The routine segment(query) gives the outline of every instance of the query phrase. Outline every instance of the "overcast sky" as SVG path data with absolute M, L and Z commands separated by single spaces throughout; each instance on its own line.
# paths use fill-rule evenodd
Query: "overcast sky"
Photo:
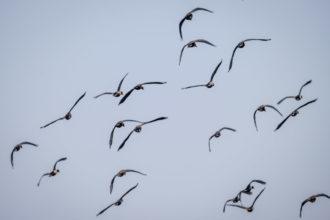
M 201 220 L 235 219 L 258 220 L 299 219 L 300 203 L 309 196 L 318 193 L 330 193 L 329 159 L 330 101 L 329 53 L 330 49 L 330 2 L 325 0 L 280 0 L 274 1 L 242 0 L 126 1 L 97 0 L 16 1 L 0 0 L 0 7 L 0 138 L 0 173 L 1 177 L 0 198 L 0 219 L 12 220 L 31 219 L 35 220 L 82 219 L 144 219 L 175 220 L 180 219 Z M 251 179 L 261 179 L 267 182 L 266 189 L 257 202 L 252 213 L 231 206 L 222 214 L 223 203 L 247 185 Z M 120 152 L 117 148 L 135 125 L 129 124 L 115 131 L 113 147 L 109 149 L 109 138 L 111 130 L 117 121 L 124 119 L 147 121 L 165 115 L 169 119 L 144 126 L 141 133 L 134 133 Z M 104 96 L 97 99 L 92 98 L 105 91 L 115 91 L 120 79 L 129 72 L 122 86 L 124 93 L 139 83 L 150 81 L 167 81 L 166 85 L 147 85 L 144 90 L 134 91 L 122 105 L 118 106 L 119 98 Z M 283 118 L 271 109 L 257 113 L 258 133 L 253 125 L 253 112 L 261 104 L 275 105 L 285 117 L 295 108 L 315 98 L 319 100 L 300 111 L 299 115 L 289 119 L 278 132 L 273 131 Z M 321 197 L 313 204 L 309 203 L 304 206 L 303 219 L 330 219 L 330 200 Z M 246 38 L 272 38 L 267 42 L 248 42 L 244 49 L 237 49 L 232 70 L 228 73 L 230 58 L 235 45 Z M 183 41 L 179 35 L 178 24 L 185 14 L 196 7 L 202 7 L 212 10 L 214 14 L 201 11 L 195 13 L 193 19 L 183 24 Z M 214 78 L 215 86 L 210 89 L 201 87 L 182 91 L 182 87 L 208 82 L 212 72 L 222 58 L 223 62 Z M 72 119 L 59 121 L 43 130 L 41 126 L 66 114 L 76 100 L 86 91 L 86 95 L 72 112 Z M 216 47 L 198 43 L 197 48 L 186 48 L 180 66 L 178 66 L 180 50 L 187 42 L 200 38 L 211 41 Z M 116 180 L 113 193 L 109 195 L 109 185 L 112 178 L 120 169 L 134 169 L 147 174 L 147 176 L 130 173 Z M 10 166 L 10 154 L 14 146 L 21 141 L 29 141 L 39 144 L 38 148 L 26 146 L 15 154 L 15 169 Z M 61 173 L 52 178 L 45 177 L 38 188 L 37 183 L 41 175 L 51 170 L 55 161 L 64 156 L 69 159 L 58 164 Z M 116 200 L 137 182 L 139 186 L 125 197 L 122 206 L 112 207 L 97 218 L 97 213 Z M 275 104 L 283 97 L 297 94 L 301 85 L 311 79 L 312 83 L 303 89 L 301 101 L 287 100 L 280 105 Z M 212 153 L 208 152 L 208 138 L 224 125 L 236 129 L 236 133 L 224 131 L 220 138 L 211 140 Z M 252 195 L 241 198 L 244 205 L 250 205 L 263 186 L 257 185 Z

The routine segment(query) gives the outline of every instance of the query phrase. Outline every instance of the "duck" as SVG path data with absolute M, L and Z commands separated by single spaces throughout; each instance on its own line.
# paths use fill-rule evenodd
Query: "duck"
M 327 194 L 322 193 L 320 194 L 313 195 L 304 200 L 301 205 L 300 210 L 300 217 L 302 217 L 302 209 L 304 205 L 308 202 L 314 203 L 316 200 L 316 198 L 321 197 L 325 197 L 329 199 L 330 199 L 330 195 L 329 197 Z
M 294 96 L 287 96 L 283 98 L 277 103 L 279 105 L 280 104 L 285 100 L 289 98 L 293 98 L 297 101 L 299 101 L 303 98 L 301 94 L 302 90 L 305 86 L 310 84 L 312 81 L 313 80 L 310 80 L 308 81 L 302 85 L 299 91 L 298 95 Z
M 236 132 L 236 130 L 232 128 L 226 127 L 224 127 L 218 130 L 209 138 L 208 143 L 209 148 L 209 152 L 211 152 L 210 143 L 210 142 L 213 137 L 217 138 L 221 136 L 221 131 L 224 130 L 229 130 L 235 132 Z
M 196 39 L 198 40 L 193 40 L 184 45 L 182 49 L 181 50 L 179 61 L 179 65 L 180 65 L 184 49 L 185 49 L 185 47 L 191 48 L 193 47 L 197 47 L 197 44 L 195 43 L 204 43 L 209 45 L 215 47 L 215 45 L 208 41 L 203 39 Z
M 258 131 L 256 120 L 256 114 L 259 110 L 259 112 L 264 112 L 266 111 L 266 107 L 268 108 L 272 108 L 274 110 L 278 113 L 279 113 L 280 116 L 283 116 L 282 113 L 273 106 L 271 105 L 260 105 L 254 112 L 254 113 L 253 117 L 256 130 Z
M 25 141 L 24 141 L 20 143 L 16 145 L 15 145 L 11 153 L 11 156 L 10 156 L 12 168 L 14 168 L 14 152 L 18 152 L 19 150 L 23 148 L 23 145 L 28 145 L 36 147 L 38 147 L 38 145 L 31 142 Z
M 128 72 L 121 80 L 118 86 L 117 91 L 113 92 L 105 92 L 98 95 L 93 98 L 97 98 L 104 95 L 109 94 L 115 96 L 113 97 L 118 97 L 124 94 L 123 93 L 121 90 L 121 86 L 125 78 L 128 74 Z
M 124 177 L 122 176 L 126 175 L 127 172 L 134 172 L 145 176 L 148 175 L 141 172 L 135 170 L 129 169 L 123 169 L 121 170 L 112 178 L 110 186 L 110 194 L 112 193 L 113 189 L 114 182 L 116 177 Z
M 40 185 L 41 181 L 45 175 L 46 176 L 52 177 L 56 175 L 61 171 L 55 167 L 58 165 L 56 164 L 62 161 L 68 160 L 67 159 L 67 157 L 64 157 L 60 159 L 55 162 L 54 166 L 52 171 L 44 174 L 41 176 L 37 184 L 38 188 Z

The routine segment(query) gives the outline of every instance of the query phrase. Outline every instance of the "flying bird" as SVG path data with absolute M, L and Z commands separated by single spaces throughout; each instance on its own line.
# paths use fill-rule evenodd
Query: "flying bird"
M 48 176 L 50 177 L 54 176 L 61 171 L 58 169 L 56 169 L 56 167 L 57 163 L 63 161 L 68 160 L 66 159 L 68 158 L 64 157 L 60 159 L 55 162 L 53 169 L 51 172 L 43 174 L 40 178 L 37 185 L 39 187 L 40 184 L 42 179 L 44 176 Z
M 189 86 L 181 89 L 186 89 L 191 88 L 205 86 L 203 87 L 211 88 L 215 85 L 213 81 L 213 79 L 215 75 L 216 74 L 218 69 L 222 63 L 222 59 L 219 64 L 216 67 L 211 76 L 210 80 L 207 84 L 203 84 L 199 85 Z
M 118 105 L 122 104 L 134 90 L 142 90 L 140 89 L 144 90 L 144 89 L 143 85 L 154 84 L 164 84 L 167 82 L 144 82 L 146 83 L 142 83 L 137 85 L 127 92 L 121 99 Z
M 223 214 L 225 212 L 225 208 L 228 202 L 237 203 L 237 202 L 241 202 L 241 192 L 239 192 L 236 197 L 232 198 L 233 199 L 228 199 L 225 203 L 223 209 Z
M 217 138 L 221 136 L 221 131 L 224 130 L 229 130 L 235 132 L 236 132 L 236 130 L 228 127 L 224 127 L 214 133 L 209 139 L 208 141 L 209 151 L 210 153 L 211 151 L 210 145 L 210 141 L 213 137 Z
M 124 122 L 131 122 L 144 123 L 136 120 L 132 120 L 128 119 L 129 120 L 122 120 L 118 121 L 112 130 L 110 135 L 110 139 L 109 144 L 111 149 L 112 142 L 113 144 L 113 140 L 114 132 L 116 128 L 120 128 L 125 126 Z
M 250 195 L 252 194 L 251 190 L 254 189 L 254 186 L 251 184 L 255 182 L 256 183 L 258 183 L 264 185 L 266 184 L 266 182 L 261 180 L 252 180 L 246 187 L 245 189 L 240 192 L 240 193 L 244 193 Z
M 16 152 L 20 150 L 23 146 L 24 145 L 30 145 L 36 147 L 38 147 L 38 145 L 30 142 L 25 141 L 23 142 L 22 142 L 16 145 L 13 149 L 11 153 L 11 164 L 13 169 L 14 167 L 14 152 Z
M 266 107 L 271 108 L 275 110 L 277 112 L 282 116 L 283 116 L 276 108 L 271 105 L 262 105 L 258 107 L 255 111 L 253 116 L 254 120 L 254 122 L 257 132 L 258 130 L 256 120 L 256 114 L 259 110 L 259 112 L 264 112 L 266 111 Z
M 112 178 L 110 186 L 110 194 L 112 193 L 114 181 L 116 177 L 121 177 L 125 175 L 126 175 L 127 172 L 133 172 L 143 175 L 148 175 L 143 173 L 142 173 L 138 171 L 129 169 L 124 169 L 122 170 L 121 170 Z
M 235 48 L 234 48 L 230 62 L 228 73 L 231 69 L 233 64 L 233 60 L 235 52 L 236 52 L 237 48 L 244 48 L 245 46 L 245 42 L 250 41 L 269 41 L 272 39 L 246 39 L 246 40 L 239 42 Z
M 182 34 L 182 26 L 185 20 L 192 20 L 193 17 L 193 13 L 200 10 L 205 11 L 212 13 L 214 12 L 207 9 L 198 7 L 194 9 L 187 13 L 182 19 L 179 24 L 179 31 L 181 39 L 181 40 L 183 39 Z
M 86 92 L 82 95 L 81 95 L 71 108 L 67 114 L 66 112 L 66 115 L 51 122 L 39 128 L 44 128 L 60 120 L 64 120 L 64 119 L 68 120 L 71 119 L 71 112 L 73 109 L 84 96 L 85 96 Z
M 299 91 L 298 95 L 294 96 L 287 96 L 283 98 L 277 103 L 278 105 L 282 103 L 285 99 L 292 98 L 293 98 L 298 101 L 300 101 L 302 99 L 302 95 L 301 94 L 302 90 L 304 87 L 312 82 L 312 80 L 307 81 L 305 84 L 302 85 Z
M 112 206 L 114 205 L 116 206 L 120 206 L 122 204 L 123 200 L 124 197 L 130 192 L 138 186 L 138 182 L 134 187 L 131 188 L 125 193 L 115 202 L 111 204 L 97 214 L 96 216 L 99 216 L 100 215 Z
M 314 203 L 315 202 L 317 197 L 325 197 L 329 199 L 330 199 L 330 196 L 327 195 L 323 193 L 319 194 L 313 195 L 304 200 L 301 205 L 300 210 L 300 217 L 302 217 L 302 209 L 304 205 L 308 202 Z
M 254 205 L 256 201 L 263 192 L 265 189 L 265 188 L 261 190 L 261 191 L 254 200 L 251 206 L 248 207 L 240 205 L 232 204 L 228 204 L 228 206 L 231 206 L 240 208 L 244 209 L 249 212 L 252 212 L 254 208 Z
M 302 105 L 293 111 L 279 124 L 274 131 L 278 130 L 290 117 L 295 117 L 298 113 L 299 115 L 299 111 L 298 111 L 299 109 L 304 107 L 316 101 L 318 99 L 314 99 L 314 100 L 308 102 Z
M 143 123 L 136 126 L 129 134 L 121 144 L 118 149 L 117 151 L 121 150 L 122 149 L 129 138 L 134 132 L 138 132 L 137 133 L 141 132 L 142 128 L 142 126 L 146 125 L 147 124 L 161 120 L 167 119 L 167 117 L 160 117 L 158 118 L 157 118 L 153 120 L 147 122 L 143 122 Z
M 203 39 L 196 39 L 198 40 L 193 40 L 189 42 L 185 45 L 183 47 L 180 54 L 179 65 L 180 65 L 184 49 L 185 49 L 185 47 L 191 48 L 193 47 L 197 47 L 196 43 L 198 42 L 200 43 L 204 43 L 215 47 L 215 45 L 211 43 L 210 42 Z
M 105 92 L 94 97 L 95 98 L 97 98 L 103 95 L 109 94 L 114 96 L 115 97 L 120 97 L 118 96 L 123 95 L 123 92 L 119 89 L 121 89 L 121 86 L 125 78 L 128 74 L 128 72 L 121 80 L 119 84 L 116 92 Z

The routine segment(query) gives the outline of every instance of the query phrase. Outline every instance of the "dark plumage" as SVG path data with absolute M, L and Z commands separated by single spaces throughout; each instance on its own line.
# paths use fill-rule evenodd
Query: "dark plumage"
M 143 90 L 144 89 L 143 85 L 154 84 L 164 84 L 167 82 L 144 82 L 146 83 L 142 83 L 137 85 L 127 92 L 121 99 L 118 105 L 122 104 L 134 90 L 141 90 L 141 89 Z
M 121 86 L 125 78 L 128 74 L 128 72 L 121 80 L 119 84 L 116 92 L 105 92 L 94 97 L 95 98 L 97 98 L 103 95 L 108 94 L 113 95 L 115 97 L 120 97 L 118 96 L 123 95 L 123 92 L 119 89 L 121 89 Z
M 128 119 L 129 120 L 122 120 L 117 122 L 113 128 L 110 135 L 110 139 L 109 143 L 110 147 L 110 149 L 113 142 L 113 138 L 114 132 L 116 128 L 120 128 L 125 126 L 124 122 L 131 122 L 144 123 L 136 120 L 132 120 Z
M 252 212 L 254 207 L 254 205 L 256 201 L 263 192 L 265 189 L 265 188 L 262 190 L 261 191 L 254 200 L 251 206 L 248 207 L 240 205 L 233 204 L 229 204 L 226 206 L 231 206 L 240 208 L 244 209 L 249 212 Z
M 122 143 L 119 147 L 117 151 L 121 150 L 122 149 L 129 138 L 134 132 L 138 132 L 137 133 L 141 132 L 142 128 L 142 126 L 143 126 L 150 123 L 161 120 L 167 119 L 167 117 L 160 117 L 158 118 L 157 118 L 153 120 L 147 122 L 143 122 L 143 123 L 136 126 L 129 134 Z
M 234 48 L 230 62 L 228 73 L 231 69 L 233 64 L 233 60 L 235 52 L 236 52 L 237 48 L 243 48 L 245 46 L 245 42 L 250 41 L 269 41 L 272 39 L 246 39 L 246 40 L 239 42 L 235 48 Z
M 329 199 L 330 199 L 330 196 L 327 195 L 323 193 L 319 194 L 313 195 L 304 200 L 301 205 L 300 210 L 300 217 L 302 217 L 302 209 L 304 205 L 308 202 L 314 203 L 315 202 L 317 197 L 325 197 Z
M 179 61 L 179 65 L 180 65 L 184 49 L 185 49 L 185 47 L 191 48 L 193 47 L 197 47 L 196 43 L 198 42 L 207 44 L 215 47 L 215 45 L 211 43 L 210 42 L 203 39 L 196 39 L 198 40 L 193 40 L 184 45 L 182 49 L 181 50 Z
M 262 112 L 266 111 L 266 107 L 272 108 L 273 109 L 277 112 L 282 116 L 284 116 L 278 111 L 280 110 L 278 110 L 274 107 L 270 105 L 262 105 L 258 107 L 255 111 L 253 117 L 255 126 L 257 131 L 258 131 L 256 120 L 256 115 L 257 111 Z
M 50 176 L 48 177 L 54 176 L 61 171 L 58 169 L 56 169 L 56 167 L 57 163 L 62 161 L 67 160 L 67 157 L 63 157 L 65 158 L 62 158 L 56 161 L 55 163 L 52 171 L 47 173 L 43 174 L 40 178 L 37 185 L 39 187 L 40 184 L 43 177 L 46 176 Z
M 228 202 L 236 203 L 241 201 L 241 192 L 240 192 L 236 195 L 237 196 L 231 199 L 228 199 L 225 203 L 223 207 L 223 214 L 225 211 L 225 209 Z
M 304 87 L 312 82 L 312 80 L 307 81 L 305 84 L 302 85 L 299 91 L 298 95 L 294 96 L 287 96 L 283 98 L 277 103 L 278 105 L 282 103 L 285 99 L 292 98 L 293 98 L 298 101 L 300 101 L 302 98 L 301 92 Z
M 25 141 L 23 142 L 22 142 L 16 145 L 13 149 L 11 153 L 11 158 L 10 156 L 12 168 L 14 168 L 14 152 L 16 152 L 20 150 L 23 146 L 24 145 L 30 145 L 36 147 L 38 147 L 38 145 L 30 142 Z
M 214 85 L 213 79 L 215 75 L 216 74 L 218 69 L 222 63 L 222 60 L 221 60 L 214 70 L 212 74 L 209 82 L 205 84 L 190 86 L 183 88 L 181 89 L 186 89 L 190 88 L 199 87 L 203 86 L 208 88 L 212 88 Z
M 298 113 L 299 115 L 299 111 L 298 111 L 299 109 L 304 107 L 316 101 L 318 99 L 314 99 L 314 100 L 308 102 L 302 105 L 293 111 L 279 124 L 274 131 L 278 130 L 290 117 L 295 117 Z
M 252 183 L 258 183 L 264 185 L 266 184 L 266 182 L 261 180 L 252 180 L 246 187 L 245 189 L 240 192 L 243 193 L 250 195 L 252 194 L 251 190 L 254 189 L 254 185 L 253 187 Z
M 125 170 L 121 170 L 112 178 L 110 186 L 110 194 L 112 193 L 114 181 L 116 177 L 121 177 L 125 175 L 126 175 L 127 172 L 134 172 L 142 175 L 146 175 L 148 174 L 141 173 L 141 172 L 129 169 L 123 169 Z
M 236 132 L 236 130 L 228 127 L 224 127 L 222 128 L 217 131 L 209 138 L 208 143 L 209 148 L 209 152 L 211 152 L 210 144 L 210 140 L 214 137 L 217 138 L 221 136 L 221 131 L 224 130 L 229 130 L 235 132 Z
M 120 206 L 122 204 L 123 200 L 124 197 L 130 192 L 138 186 L 138 182 L 134 187 L 131 188 L 125 193 L 115 202 L 111 204 L 98 213 L 96 216 L 99 216 L 100 215 L 112 206 L 114 205 L 116 206 Z
M 183 39 L 182 34 L 182 26 L 185 20 L 192 20 L 193 17 L 193 13 L 200 10 L 205 11 L 212 13 L 214 12 L 207 9 L 198 7 L 194 9 L 187 13 L 182 19 L 179 24 L 179 31 L 181 39 L 181 40 Z
M 85 96 L 86 92 L 84 94 L 80 96 L 73 106 L 71 108 L 68 113 L 64 116 L 49 123 L 39 128 L 44 128 L 60 120 L 67 119 L 65 120 L 69 120 L 70 119 L 72 115 L 71 116 L 71 112 L 73 109 L 84 96 Z

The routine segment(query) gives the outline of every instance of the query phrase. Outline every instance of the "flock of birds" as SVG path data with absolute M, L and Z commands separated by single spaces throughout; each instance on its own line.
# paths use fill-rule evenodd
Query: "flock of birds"
M 253 211 L 255 203 L 264 191 L 264 187 L 255 198 L 253 202 L 250 206 L 243 206 L 241 199 L 242 194 L 252 195 L 252 191 L 254 188 L 253 184 L 256 183 L 264 185 L 267 183 L 261 180 L 253 180 L 233 198 L 226 201 L 223 208 L 224 213 L 227 206 L 229 206 L 244 209 L 249 212 Z M 125 127 L 125 123 L 137 123 L 133 130 L 131 130 L 127 136 L 118 147 L 117 151 L 121 150 L 134 132 L 138 133 L 141 132 L 143 126 L 155 122 L 167 119 L 167 117 L 159 117 L 149 121 L 143 122 L 131 119 L 121 120 L 116 123 L 112 130 L 110 135 L 109 146 L 111 148 L 113 141 L 115 128 Z M 105 92 L 93 97 L 97 98 L 104 95 L 112 95 L 116 97 L 124 96 L 120 100 L 118 105 L 123 104 L 130 95 L 136 90 L 143 90 L 145 85 L 159 85 L 167 83 L 155 81 L 151 82 L 146 82 L 138 84 L 124 94 L 124 93 L 121 89 L 122 84 L 128 73 L 121 79 L 116 92 Z M 179 24 L 179 30 L 181 41 L 183 38 L 182 31 L 182 27 L 185 21 L 193 20 L 193 13 L 200 11 L 212 13 L 214 12 L 207 9 L 198 7 L 187 13 L 182 19 Z M 40 127 L 42 129 L 48 127 L 56 122 L 64 119 L 69 120 L 72 116 L 71 112 L 87 93 L 85 91 L 77 100 L 67 113 L 63 116 Z M 221 59 L 211 75 L 210 79 L 207 83 L 189 86 L 182 88 L 183 89 L 188 89 L 198 87 L 202 87 L 211 88 L 215 85 L 213 81 L 218 70 L 222 63 Z M 179 64 L 180 66 L 183 54 L 185 48 L 197 47 L 197 43 L 203 43 L 212 46 L 216 46 L 205 39 L 196 39 L 198 40 L 193 40 L 184 45 L 181 51 L 179 59 Z M 290 117 L 294 117 L 298 114 L 300 109 L 310 104 L 314 103 L 318 99 L 314 99 L 307 102 L 295 109 L 282 121 L 277 126 L 274 131 L 279 130 Z M 250 38 L 242 41 L 237 44 L 234 49 L 231 58 L 228 72 L 231 70 L 236 49 L 245 47 L 245 43 L 251 41 L 270 41 L 271 39 Z M 110 194 L 112 193 L 115 179 L 123 176 L 130 172 L 142 175 L 147 175 L 142 172 L 130 169 L 126 169 L 124 170 L 120 170 L 112 179 L 110 185 Z M 67 160 L 67 157 L 63 157 L 56 161 L 53 167 L 53 170 L 42 175 L 37 184 L 39 188 L 42 179 L 46 176 L 53 177 L 61 171 L 57 167 L 57 163 Z M 283 116 L 281 112 L 272 105 L 265 104 L 260 106 L 254 111 L 253 118 L 255 127 L 258 132 L 256 117 L 256 112 L 265 112 L 267 108 L 270 108 L 277 112 L 280 116 Z M 96 216 L 100 215 L 113 206 L 118 206 L 122 204 L 123 198 L 137 187 L 138 183 L 128 190 L 117 200 L 99 212 Z M 34 147 L 38 147 L 38 145 L 27 141 L 24 141 L 16 145 L 13 149 L 10 156 L 11 165 L 14 169 L 14 153 L 22 149 L 23 145 L 29 145 Z M 288 99 L 294 99 L 299 102 L 303 97 L 301 93 L 303 88 L 311 83 L 313 80 L 309 80 L 300 87 L 299 93 L 295 96 L 287 96 L 278 101 L 277 105 Z M 300 212 L 299 216 L 302 217 L 302 207 L 308 202 L 314 203 L 317 197 L 325 197 L 330 199 L 330 196 L 322 193 L 310 196 L 301 203 Z M 211 153 L 211 139 L 220 137 L 222 131 L 226 130 L 236 132 L 235 129 L 228 127 L 223 127 L 218 130 L 209 138 L 208 143 L 209 150 Z

